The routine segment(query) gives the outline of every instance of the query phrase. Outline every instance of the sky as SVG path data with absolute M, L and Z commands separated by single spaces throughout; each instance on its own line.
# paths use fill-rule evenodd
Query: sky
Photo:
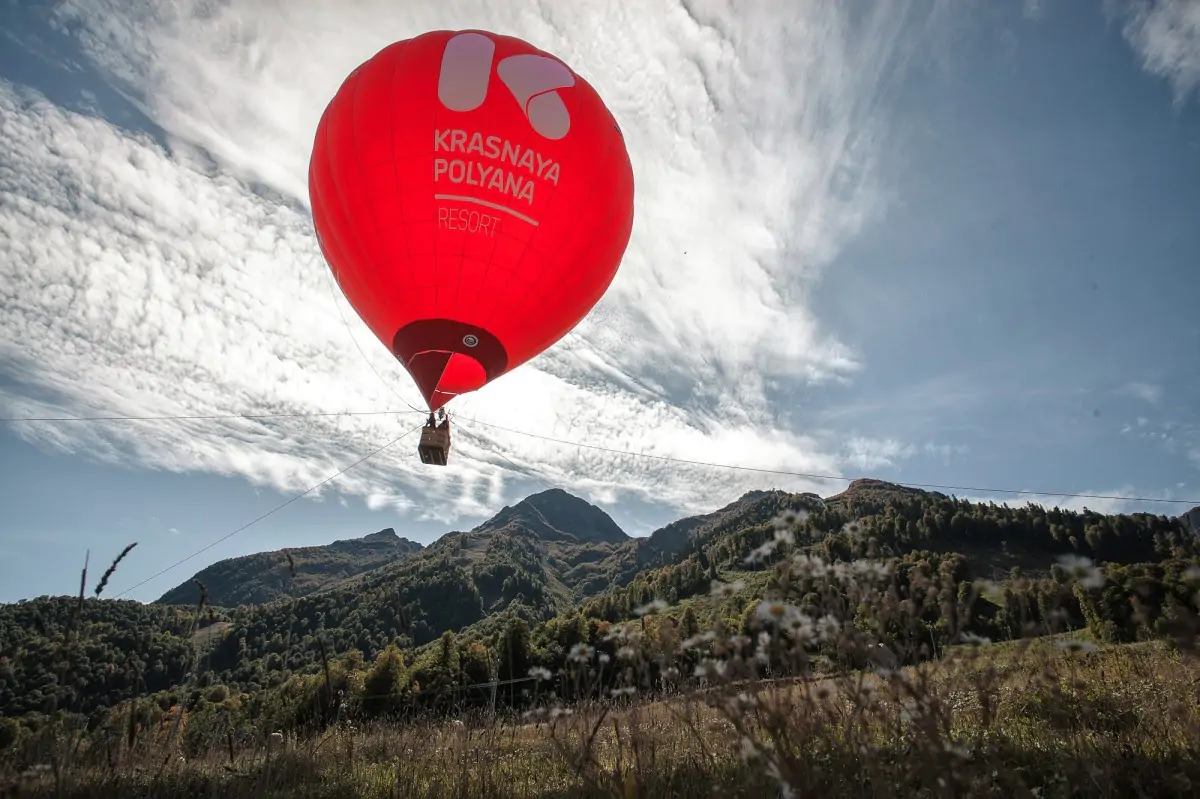
M 108 593 L 149 602 L 211 562 L 235 555 L 361 536 L 387 527 L 424 544 L 553 485 L 599 504 L 632 536 L 732 501 L 752 488 L 837 494 L 853 477 L 956 486 L 964 499 L 1178 515 L 1200 498 L 1200 224 L 1200 5 L 1193 2 L 768 2 L 742 5 L 706 0 L 571 3 L 266 0 L 7 0 L 0 9 L 0 428 L 0 601 L 76 591 L 85 556 L 100 567 L 135 540 Z M 357 463 L 421 422 L 419 392 L 336 289 L 313 235 L 307 188 L 308 156 L 319 115 L 349 71 L 391 42 L 430 30 L 471 28 L 516 35 L 559 57 L 594 85 L 621 124 L 636 178 L 634 231 L 616 280 L 592 313 L 552 349 L 479 391 L 453 400 L 455 440 L 447 468 L 421 466 L 412 435 Z M 35 417 L 174 417 L 131 421 L 27 421 Z M 1147 498 L 1151 502 L 1052 496 L 1056 491 Z M 246 528 L 247 524 L 319 483 L 320 487 Z

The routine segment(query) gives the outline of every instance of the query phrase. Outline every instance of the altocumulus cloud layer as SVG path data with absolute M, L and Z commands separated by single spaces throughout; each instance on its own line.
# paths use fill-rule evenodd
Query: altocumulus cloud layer
M 846 16 L 839 4 L 726 4 L 713 2 L 564 4 L 538 9 L 515 3 L 150 2 L 131 10 L 127 2 L 74 0 L 57 8 L 56 24 L 76 38 L 89 58 L 166 133 L 161 142 L 55 106 L 21 87 L 0 83 L 0 328 L 0 359 L 19 386 L 0 389 L 5 415 L 57 413 L 133 415 L 370 410 L 419 404 L 406 376 L 332 288 L 307 218 L 306 161 L 318 116 L 346 73 L 389 42 L 433 28 L 485 27 L 522 36 L 563 57 L 597 86 L 623 124 L 638 180 L 637 224 L 621 275 L 597 311 L 553 352 L 456 404 L 461 414 L 545 435 L 670 456 L 830 474 L 848 466 L 878 467 L 913 450 L 901 442 L 852 441 L 776 429 L 767 388 L 782 385 L 802 396 L 808 386 L 849 378 L 860 365 L 853 354 L 822 330 L 805 303 L 806 291 L 840 247 L 879 209 L 883 194 L 872 167 L 887 134 L 881 92 L 931 32 L 937 17 L 888 0 Z M 429 497 L 446 501 L 445 513 L 482 513 L 502 500 L 505 473 L 517 467 L 602 501 L 633 491 L 679 506 L 706 506 L 762 482 L 755 475 L 686 468 L 567 447 L 465 422 L 450 468 L 432 476 L 415 461 L 412 438 L 339 479 L 337 489 L 383 504 L 427 514 Z M 305 488 L 421 421 L 410 413 L 394 417 L 19 426 L 27 440 L 111 461 L 232 475 L 288 491 Z

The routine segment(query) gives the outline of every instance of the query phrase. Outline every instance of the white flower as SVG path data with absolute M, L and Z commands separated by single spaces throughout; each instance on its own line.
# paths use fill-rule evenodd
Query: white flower
M 727 663 L 721 660 L 705 659 L 695 667 L 694 676 L 699 678 L 710 679 L 724 676 L 727 668 Z
M 807 520 L 809 516 L 809 512 L 803 509 L 787 509 L 780 512 L 777 516 L 772 519 L 772 524 L 777 530 L 786 529 L 793 529 Z
M 799 574 L 817 577 L 823 576 L 828 572 L 829 568 L 825 561 L 821 558 L 817 556 L 810 556 L 805 553 L 797 553 L 792 556 L 793 567 Z
M 710 630 L 696 635 L 682 641 L 680 645 L 682 649 L 688 649 L 700 646 L 701 644 L 710 642 L 716 639 L 716 633 Z
M 739 757 L 743 763 L 747 763 L 752 760 L 756 759 L 760 756 L 760 752 L 756 744 L 748 737 L 742 737 L 740 742 L 739 753 Z
M 661 599 L 655 599 L 650 602 L 636 609 L 635 614 L 640 617 L 641 616 L 652 615 L 669 608 L 669 604 Z
M 837 637 L 841 630 L 841 624 L 839 620 L 831 615 L 826 614 L 816 622 L 816 635 L 819 641 L 831 640 Z
M 854 573 L 869 580 L 875 580 L 880 581 L 885 580 L 891 575 L 891 570 L 888 564 L 877 560 L 859 559 L 851 562 L 851 568 Z
M 772 539 L 765 542 L 760 546 L 751 552 L 744 560 L 745 565 L 752 565 L 761 560 L 767 559 L 775 550 L 779 543 L 776 539 Z
M 552 673 L 546 668 L 539 666 L 535 666 L 530 668 L 528 672 L 529 676 L 539 681 L 551 679 Z
M 725 583 L 719 580 L 712 580 L 710 587 L 710 595 L 716 597 L 730 597 L 736 595 L 746 587 L 744 581 L 738 580 L 731 583 Z
M 1105 583 L 1105 576 L 1103 570 L 1095 566 L 1089 558 L 1079 556 L 1071 554 L 1061 556 L 1058 560 L 1072 578 L 1076 579 L 1085 588 L 1101 588 Z

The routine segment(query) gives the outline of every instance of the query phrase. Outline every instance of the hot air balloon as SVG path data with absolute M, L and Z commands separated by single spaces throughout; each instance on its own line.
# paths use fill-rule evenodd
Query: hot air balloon
M 612 283 L 629 241 L 633 220 L 633 173 L 621 130 L 595 89 L 559 59 L 519 39 L 479 30 L 431 32 L 389 45 L 351 72 L 325 109 L 317 129 L 308 173 L 313 222 L 320 248 L 344 295 L 363 321 L 405 367 L 431 411 L 418 451 L 423 462 L 444 465 L 450 444 L 443 406 L 453 398 L 478 389 L 549 349 L 587 315 Z

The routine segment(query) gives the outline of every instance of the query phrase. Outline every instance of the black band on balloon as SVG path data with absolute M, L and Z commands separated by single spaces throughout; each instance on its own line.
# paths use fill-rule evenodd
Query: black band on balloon
M 432 396 L 452 354 L 460 354 L 479 362 L 489 382 L 506 372 L 508 364 L 507 352 L 498 339 L 485 329 L 450 319 L 425 319 L 412 322 L 399 329 L 394 337 L 392 348 L 394 355 L 404 364 L 427 399 Z

